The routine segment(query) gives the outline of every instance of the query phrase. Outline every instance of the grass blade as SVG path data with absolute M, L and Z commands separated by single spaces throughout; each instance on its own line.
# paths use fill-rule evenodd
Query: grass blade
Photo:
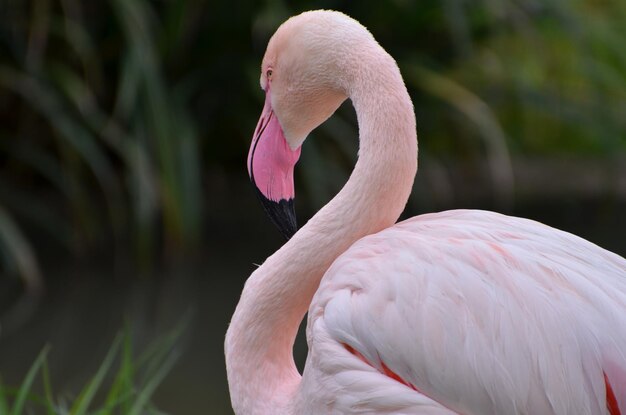
M 17 393 L 13 407 L 11 411 L 11 415 L 22 415 L 27 396 L 30 391 L 36 375 L 43 364 L 46 358 L 49 348 L 46 346 L 40 353 L 28 372 Z
M 0 414 L 7 414 L 9 413 L 8 400 L 6 390 L 3 383 L 1 379 L 0 380 Z
M 126 329 L 124 335 L 121 356 L 121 361 L 120 368 L 110 389 L 104 404 L 105 410 L 109 410 L 120 404 L 122 413 L 127 414 L 130 408 L 129 398 L 133 395 L 134 391 L 133 381 L 134 373 L 132 350 L 132 339 L 128 329 Z
M 54 400 L 52 390 L 50 379 L 48 364 L 47 360 L 44 360 L 42 371 L 44 389 L 45 399 L 45 404 L 48 415 L 57 415 L 57 413 L 54 409 L 53 404 Z
M 164 378 L 172 368 L 180 356 L 179 352 L 174 351 L 170 353 L 164 362 L 157 369 L 140 392 L 135 401 L 128 415 L 140 415 L 149 403 L 150 398 L 158 386 L 160 385 Z
M 105 376 L 108 373 L 119 350 L 122 338 L 118 335 L 115 339 L 111 347 L 98 370 L 86 387 L 83 390 L 72 406 L 70 413 L 72 415 L 85 415 L 96 393 L 102 384 Z

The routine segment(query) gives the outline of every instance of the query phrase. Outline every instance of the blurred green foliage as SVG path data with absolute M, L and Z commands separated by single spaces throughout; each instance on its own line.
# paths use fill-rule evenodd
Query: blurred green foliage
M 138 263 L 150 263 L 160 253 L 183 252 L 201 241 L 203 220 L 218 194 L 211 189 L 211 177 L 244 174 L 246 149 L 264 100 L 258 86 L 258 68 L 267 40 L 284 19 L 303 10 L 321 8 L 340 9 L 363 23 L 398 61 L 416 106 L 422 159 L 434 166 L 464 159 L 485 160 L 502 197 L 512 196 L 511 156 L 573 154 L 612 158 L 626 151 L 626 2 L 619 0 L 477 0 L 292 1 L 134 0 L 82 1 L 76 0 L 4 0 L 0 5 L 0 261 L 6 273 L 22 276 L 25 285 L 35 290 L 41 282 L 33 234 L 76 256 L 104 243 L 133 247 Z M 324 200 L 343 183 L 356 156 L 356 131 L 354 113 L 346 106 L 308 141 L 299 175 L 311 204 Z
M 178 327 L 165 335 L 158 341 L 154 343 L 140 356 L 135 356 L 131 335 L 127 327 L 124 333 L 117 336 L 98 369 L 75 397 L 54 397 L 48 366 L 48 357 L 49 347 L 45 347 L 34 362 L 18 388 L 7 387 L 0 379 L 0 414 L 19 415 L 26 413 L 38 413 L 50 415 L 81 415 L 92 414 L 107 415 L 122 414 L 129 415 L 152 414 L 159 415 L 164 413 L 156 409 L 151 402 L 152 395 L 173 366 L 180 355 L 175 346 L 186 326 L 184 320 Z M 40 377 L 43 391 L 42 395 L 36 392 L 36 381 Z

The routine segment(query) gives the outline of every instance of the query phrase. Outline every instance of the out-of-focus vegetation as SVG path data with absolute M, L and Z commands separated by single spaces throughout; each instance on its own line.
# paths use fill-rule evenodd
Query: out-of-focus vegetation
M 105 415 L 122 414 L 129 415 L 152 414 L 162 414 L 151 403 L 152 394 L 172 367 L 178 356 L 174 346 L 179 339 L 184 324 L 150 346 L 142 356 L 135 356 L 131 336 L 128 332 L 117 336 L 97 371 L 88 381 L 77 396 L 67 397 L 55 397 L 50 379 L 47 360 L 48 347 L 44 348 L 25 375 L 19 388 L 9 388 L 0 381 L 0 413 L 8 415 L 20 415 L 26 413 L 40 413 L 50 415 L 74 415 L 97 414 Z M 40 394 L 37 390 L 44 390 Z
M 282 20 L 305 9 L 326 8 L 341 10 L 362 22 L 398 61 L 416 106 L 423 168 L 445 178 L 448 167 L 458 163 L 487 166 L 495 199 L 508 201 L 515 197 L 515 157 L 554 156 L 593 157 L 615 163 L 626 151 L 626 2 L 619 0 L 511 0 L 259 1 L 219 2 L 211 0 L 117 0 L 84 2 L 77 0 L 6 0 L 0 3 L 0 255 L 4 274 L 22 277 L 22 283 L 35 291 L 43 282 L 37 259 L 45 247 L 69 257 L 87 254 L 104 245 L 113 245 L 146 266 L 163 254 L 174 255 L 191 249 L 204 238 L 202 222 L 220 194 L 211 186 L 215 178 L 244 174 L 246 149 L 264 99 L 258 85 L 258 67 L 267 41 Z M 356 126 L 352 110 L 344 108 L 307 142 L 298 175 L 308 202 L 317 206 L 343 183 L 356 154 Z

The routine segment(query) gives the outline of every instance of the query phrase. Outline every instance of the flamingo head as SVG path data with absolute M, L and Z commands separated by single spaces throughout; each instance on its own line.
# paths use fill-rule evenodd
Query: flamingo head
M 266 95 L 263 111 L 254 133 L 248 157 L 248 172 L 266 211 L 271 219 L 288 240 L 297 230 L 294 208 L 295 192 L 293 178 L 294 167 L 300 155 L 301 146 L 308 134 L 333 114 L 342 102 L 348 97 L 353 74 L 350 50 L 356 43 L 372 36 L 358 22 L 341 13 L 328 11 L 312 11 L 293 17 L 281 25 L 269 42 L 261 67 L 260 84 Z

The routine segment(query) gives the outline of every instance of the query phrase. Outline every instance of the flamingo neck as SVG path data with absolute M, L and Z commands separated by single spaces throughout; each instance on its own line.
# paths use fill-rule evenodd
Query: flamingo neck
M 290 404 L 298 389 L 300 378 L 293 359 L 293 346 L 297 331 L 324 274 L 334 260 L 359 239 L 393 225 L 403 210 L 410 193 L 417 167 L 417 143 L 413 108 L 395 61 L 376 43 L 375 54 L 355 75 L 353 87 L 348 91 L 357 112 L 360 142 L 359 158 L 354 170 L 344 188 L 280 249 L 265 261 L 247 280 L 226 336 L 226 364 L 233 408 L 237 414 L 288 413 Z

